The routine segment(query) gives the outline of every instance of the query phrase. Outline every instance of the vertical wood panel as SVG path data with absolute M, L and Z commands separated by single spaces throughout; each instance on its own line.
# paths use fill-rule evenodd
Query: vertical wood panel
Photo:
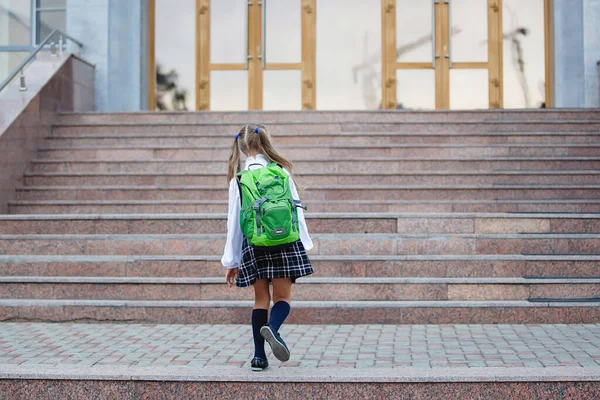
M 381 107 L 384 109 L 395 109 L 397 105 L 397 88 L 396 71 L 397 67 L 396 58 L 396 49 L 397 45 L 396 40 L 397 33 L 396 20 L 396 0 L 382 0 L 381 8 L 382 12 L 382 80 L 381 84 L 382 90 L 382 100 Z
M 210 0 L 196 0 L 196 91 L 196 110 L 210 110 Z
M 155 23 L 156 7 L 155 0 L 149 0 L 148 7 L 148 69 L 148 110 L 153 111 L 155 110 L 155 98 L 156 76 L 155 49 Z
M 488 71 L 489 83 L 489 108 L 503 108 L 503 76 L 502 72 L 503 52 L 502 21 L 502 0 L 488 0 L 488 63 L 489 67 Z
M 550 108 L 553 107 L 553 82 L 554 76 L 552 50 L 552 33 L 553 31 L 552 22 L 551 0 L 544 0 L 544 10 L 545 32 L 544 40 L 545 44 L 545 96 L 546 108 Z
M 316 109 L 316 19 L 316 0 L 303 0 L 301 4 L 301 26 L 302 48 L 302 65 L 301 69 L 302 89 L 302 110 L 312 110 Z
M 263 84 L 262 60 L 258 57 L 262 57 L 262 45 L 261 41 L 262 35 L 262 1 L 248 1 L 248 9 L 248 31 L 247 35 L 249 54 L 250 58 L 248 64 L 248 110 L 262 110 Z

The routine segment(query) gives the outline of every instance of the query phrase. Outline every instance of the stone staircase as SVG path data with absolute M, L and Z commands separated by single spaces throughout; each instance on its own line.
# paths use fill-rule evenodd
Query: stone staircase
M 311 254 L 317 274 L 300 280 L 294 288 L 294 308 L 288 322 L 318 324 L 379 323 L 598 323 L 600 319 L 600 110 L 564 111 L 233 113 L 202 113 L 66 114 L 58 117 L 51 136 L 31 164 L 8 215 L 0 216 L 0 321 L 109 321 L 179 323 L 247 323 L 253 291 L 226 288 L 219 259 L 225 242 L 227 196 L 226 161 L 233 136 L 246 121 L 262 121 L 274 134 L 276 144 L 292 160 L 306 190 L 302 194 L 315 247 Z

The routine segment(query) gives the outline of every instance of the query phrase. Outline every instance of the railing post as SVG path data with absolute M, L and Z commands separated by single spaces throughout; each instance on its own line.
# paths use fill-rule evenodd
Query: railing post
M 20 83 L 19 92 L 20 90 L 22 92 L 27 91 L 26 81 L 23 68 L 22 70 L 21 68 L 20 75 Z
M 62 33 L 59 37 L 59 39 L 58 44 L 59 42 L 58 53 L 59 57 L 63 58 L 63 47 L 64 39 L 63 41 L 63 37 Z
M 51 42 L 50 43 L 50 48 L 52 58 L 57 56 L 56 45 L 54 41 L 53 41 Z

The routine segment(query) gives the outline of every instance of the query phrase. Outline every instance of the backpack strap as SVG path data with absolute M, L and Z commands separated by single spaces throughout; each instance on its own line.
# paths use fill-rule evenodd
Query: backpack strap
M 241 187 L 240 178 L 239 176 L 236 176 L 236 183 L 239 191 L 240 199 L 240 207 L 243 207 L 242 191 Z
M 264 167 L 263 164 L 257 163 L 252 163 L 254 164 L 250 164 L 248 165 L 248 169 L 249 171 L 249 167 L 253 166 L 257 166 L 257 165 L 261 167 Z
M 255 212 L 256 218 L 256 224 L 257 236 L 261 236 L 261 224 L 260 209 L 263 204 L 267 201 L 268 201 L 268 197 L 264 196 L 263 198 L 259 200 L 255 200 L 253 208 Z

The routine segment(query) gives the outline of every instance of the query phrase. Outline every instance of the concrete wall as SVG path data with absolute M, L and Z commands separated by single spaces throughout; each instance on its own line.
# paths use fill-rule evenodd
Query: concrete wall
M 597 62 L 600 58 L 600 0 L 553 0 L 553 30 L 554 85 L 555 107 L 600 107 L 599 90 L 599 79 Z
M 144 56 L 144 38 L 146 27 L 144 13 L 146 0 L 67 0 L 67 31 L 85 44 L 83 57 L 96 65 L 96 111 L 138 111 L 144 106 L 145 80 L 147 65 Z
M 597 64 L 600 59 L 600 0 L 584 0 L 584 19 L 583 23 L 584 27 L 584 51 L 585 49 L 584 59 L 585 99 L 586 107 L 600 107 L 600 71 Z
M 67 0 L 67 32 L 84 44 L 83 58 L 96 66 L 95 89 L 96 87 L 95 97 L 96 109 L 103 110 L 109 102 L 107 81 L 108 71 L 108 0 Z
M 109 0 L 108 63 L 108 74 L 107 79 L 109 104 L 104 108 L 108 111 L 135 111 L 141 109 L 141 80 L 142 74 L 141 55 L 142 41 L 141 32 L 142 2 L 138 0 Z

